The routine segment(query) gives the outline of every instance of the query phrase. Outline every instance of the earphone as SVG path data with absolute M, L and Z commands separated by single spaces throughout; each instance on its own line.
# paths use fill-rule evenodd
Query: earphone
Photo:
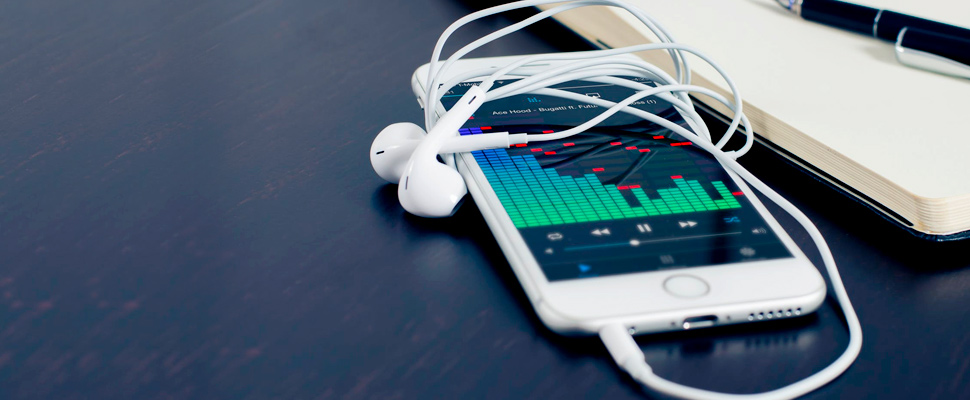
M 688 387 L 665 380 L 653 374 L 628 327 L 618 324 L 602 326 L 599 335 L 617 364 L 645 386 L 670 395 L 687 398 L 792 398 L 808 393 L 836 378 L 850 366 L 860 352 L 862 340 L 861 326 L 842 283 L 832 255 L 818 230 L 800 211 L 738 164 L 735 159 L 749 150 L 754 142 L 752 128 L 742 110 L 741 97 L 734 83 L 723 69 L 697 49 L 679 44 L 654 20 L 641 10 L 620 0 L 531 0 L 496 6 L 470 14 L 449 26 L 438 40 L 432 55 L 424 100 L 426 134 L 419 126 L 408 123 L 393 124 L 381 131 L 371 146 L 370 159 L 375 170 L 382 178 L 398 185 L 398 196 L 403 208 L 412 214 L 428 217 L 450 216 L 468 190 L 454 166 L 453 153 L 507 147 L 532 141 L 559 140 L 584 131 L 621 111 L 655 123 L 690 139 L 794 217 L 809 233 L 821 254 L 836 297 L 844 313 L 850 336 L 849 344 L 843 354 L 828 367 L 798 382 L 773 391 L 751 395 L 722 394 Z M 448 71 L 455 61 L 479 47 L 560 12 L 592 5 L 614 6 L 630 12 L 659 38 L 660 43 L 636 45 L 622 48 L 524 57 L 504 66 L 479 70 L 451 76 Z M 524 93 L 542 94 L 591 103 L 607 109 L 600 115 L 573 128 L 540 135 L 503 132 L 460 137 L 456 132 L 484 102 Z M 561 4 L 485 36 L 461 48 L 443 62 L 440 57 L 444 44 L 453 32 L 467 23 L 501 12 L 552 3 Z M 730 127 L 715 144 L 688 96 L 688 92 L 704 94 L 724 104 L 734 112 Z M 619 102 L 612 102 L 552 88 L 556 84 L 579 79 L 630 87 L 638 92 Z M 709 64 L 721 75 L 733 94 L 731 100 L 710 89 L 690 84 L 690 67 L 685 53 L 692 54 Z M 636 100 L 653 95 L 673 105 L 686 122 L 688 128 L 631 106 Z M 674 64 L 674 77 L 652 64 L 614 56 L 632 52 L 666 50 Z M 471 87 L 447 113 L 441 103 L 441 96 L 458 83 L 481 78 L 481 84 Z M 745 144 L 736 151 L 721 151 L 740 125 L 744 127 Z M 559 66 L 536 72 L 524 66 L 549 60 L 566 61 Z M 615 77 L 620 76 L 648 77 L 657 83 L 656 87 Z M 520 78 L 514 82 L 492 89 L 496 81 L 504 77 Z M 441 82 L 446 75 L 450 80 Z

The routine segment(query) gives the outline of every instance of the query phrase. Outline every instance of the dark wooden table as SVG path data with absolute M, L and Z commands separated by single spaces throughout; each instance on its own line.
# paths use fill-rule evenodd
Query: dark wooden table
M 394 191 L 371 171 L 366 153 L 375 134 L 388 123 L 421 120 L 409 84 L 410 73 L 429 58 L 432 44 L 445 25 L 480 5 L 442 0 L 369 2 L 289 0 L 12 1 L 0 3 L 0 399 L 127 399 L 642 398 L 651 396 L 615 367 L 596 338 L 560 338 L 537 320 L 478 211 L 468 204 L 452 219 L 428 220 L 404 215 Z M 970 398 L 970 243 L 930 243 L 915 238 L 758 147 L 743 162 L 804 210 L 817 224 L 832 247 L 865 329 L 865 345 L 859 360 L 843 377 L 808 398 Z M 840 315 L 829 302 L 814 316 L 795 320 L 640 338 L 651 364 L 665 378 L 710 389 L 740 392 L 769 390 L 808 375 L 839 356 L 847 339 Z M 478 57 L 589 48 L 581 41 L 549 24 L 481 50 Z M 509 22 L 497 18 L 458 32 L 455 40 L 466 42 Z M 793 235 L 804 247 L 809 241 L 797 230 Z

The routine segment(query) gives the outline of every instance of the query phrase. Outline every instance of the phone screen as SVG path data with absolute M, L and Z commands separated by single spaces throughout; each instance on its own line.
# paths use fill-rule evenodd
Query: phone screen
M 596 277 L 667 269 L 715 265 L 792 257 L 789 251 L 714 157 L 687 139 L 667 129 L 625 113 L 618 113 L 586 132 L 563 140 L 528 143 L 507 149 L 475 151 L 473 155 L 497 197 L 550 281 Z M 567 129 L 587 121 L 606 109 L 553 96 L 519 95 L 485 103 L 460 130 L 462 136 L 495 132 L 542 134 Z M 571 81 L 553 87 L 618 102 L 635 92 L 630 88 L 593 82 Z M 687 126 L 671 104 L 652 97 L 635 102 L 634 106 Z M 467 82 L 446 93 L 442 101 L 447 109 L 475 82 Z M 629 78 L 653 86 L 651 81 L 640 78 Z M 495 88 L 514 81 L 497 81 Z

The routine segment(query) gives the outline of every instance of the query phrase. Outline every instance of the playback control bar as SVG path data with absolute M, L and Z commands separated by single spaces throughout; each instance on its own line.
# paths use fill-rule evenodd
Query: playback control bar
M 742 212 L 727 211 L 684 216 L 672 216 L 615 220 L 609 223 L 595 222 L 519 229 L 549 280 L 581 278 L 696 266 L 702 266 L 790 257 L 789 251 L 767 227 L 763 220 Z

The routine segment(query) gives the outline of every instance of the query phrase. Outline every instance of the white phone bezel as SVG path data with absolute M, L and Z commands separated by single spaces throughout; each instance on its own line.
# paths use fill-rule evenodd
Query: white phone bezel
M 826 290 L 824 281 L 819 273 L 744 182 L 731 171 L 730 176 L 748 196 L 750 201 L 792 254 L 793 258 L 645 272 L 551 282 L 547 280 L 539 265 L 470 153 L 462 153 L 455 157 L 459 171 L 465 179 L 470 192 L 542 321 L 551 329 L 560 333 L 596 333 L 604 324 L 620 322 L 642 333 L 681 329 L 685 319 L 700 316 L 716 316 L 720 325 L 791 316 L 815 311 L 824 299 Z M 663 288 L 663 282 L 672 276 L 686 274 L 701 278 L 709 284 L 710 293 L 697 298 L 684 298 L 669 294 Z M 449 71 L 458 75 L 465 71 L 504 65 L 520 56 L 459 60 Z M 412 78 L 412 86 L 421 105 L 429 66 L 425 64 L 417 69 Z M 546 68 L 555 62 L 546 62 L 530 68 Z

